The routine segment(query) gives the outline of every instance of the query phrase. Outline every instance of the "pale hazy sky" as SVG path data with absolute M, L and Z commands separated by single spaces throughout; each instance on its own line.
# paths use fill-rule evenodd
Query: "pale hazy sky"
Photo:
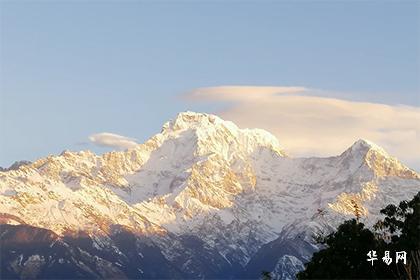
M 235 118 L 234 112 L 242 112 L 237 108 L 230 112 L 213 97 L 206 102 L 199 102 L 184 97 L 196 89 L 229 85 L 239 86 L 304 87 L 312 90 L 307 94 L 346 100 L 350 114 L 357 114 L 362 110 L 357 101 L 386 104 L 391 107 L 369 107 L 395 110 L 383 117 L 357 127 L 349 138 L 360 138 L 385 129 L 391 132 L 378 138 L 392 136 L 399 139 L 395 145 L 392 141 L 377 144 L 387 145 L 399 157 L 399 147 L 404 144 L 405 134 L 410 140 L 410 147 L 415 147 L 418 130 L 415 123 L 420 105 L 419 93 L 420 59 L 420 1 L 346 1 L 341 3 L 308 1 L 292 2 L 256 2 L 220 1 L 195 3 L 191 1 L 154 3 L 147 1 L 62 1 L 0 1 L 0 166 L 7 166 L 16 160 L 26 159 L 31 160 L 68 149 L 74 150 L 89 149 L 99 152 L 106 150 L 89 143 L 89 137 L 96 133 L 115 133 L 141 142 L 160 130 L 162 124 L 182 110 L 217 112 Z M 400 121 L 401 111 L 405 116 L 401 118 L 410 123 L 400 132 L 394 123 Z M 306 106 L 307 98 L 296 106 L 294 114 Z M 383 127 L 377 123 L 391 121 L 393 125 Z M 267 127 L 277 133 L 282 131 L 282 127 Z M 287 128 L 290 133 L 297 130 Z M 259 106 L 256 111 L 265 109 Z

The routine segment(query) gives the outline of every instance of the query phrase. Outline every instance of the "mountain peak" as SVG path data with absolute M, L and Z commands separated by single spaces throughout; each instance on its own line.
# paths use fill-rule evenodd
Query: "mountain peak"
M 220 118 L 214 115 L 210 114 L 197 112 L 191 111 L 184 111 L 179 113 L 178 113 L 176 118 L 174 119 L 182 119 L 197 120 L 203 118 L 205 118 L 209 116 L 220 119 Z
M 181 130 L 191 128 L 204 128 L 218 124 L 222 124 L 227 127 L 234 129 L 239 129 L 233 122 L 225 121 L 218 117 L 214 115 L 203 113 L 198 113 L 190 111 L 186 111 L 178 114 L 175 119 L 168 122 L 164 125 L 164 128 L 170 128 L 173 130 Z
M 368 140 L 364 139 L 358 139 L 351 147 L 351 149 L 355 151 L 365 151 L 374 150 L 383 154 L 384 155 L 388 156 L 388 154 L 384 149 L 372 142 Z
M 340 156 L 343 158 L 351 158 L 357 162 L 363 162 L 379 176 L 397 176 L 407 178 L 419 178 L 418 174 L 404 165 L 397 159 L 387 153 L 384 149 L 372 142 L 368 140 L 363 139 L 359 139 L 349 148 Z
M 368 155 L 373 153 L 379 155 L 384 158 L 390 158 L 390 156 L 384 149 L 372 142 L 368 140 L 364 139 L 360 139 L 355 142 L 346 150 L 342 153 L 342 156 L 346 157 L 350 156 L 354 158 L 358 158 L 362 159 L 367 157 Z
M 175 137 L 176 138 L 183 134 L 186 135 L 186 130 L 194 135 L 200 146 L 202 146 L 202 150 L 210 151 L 209 148 L 213 147 L 214 152 L 219 152 L 226 149 L 232 151 L 232 147 L 236 146 L 242 150 L 253 150 L 257 147 L 265 147 L 273 150 L 282 155 L 285 155 L 276 137 L 267 131 L 260 129 L 242 129 L 232 122 L 224 120 L 216 115 L 188 111 L 179 113 L 175 119 L 164 124 L 162 131 L 157 138 L 161 140 Z

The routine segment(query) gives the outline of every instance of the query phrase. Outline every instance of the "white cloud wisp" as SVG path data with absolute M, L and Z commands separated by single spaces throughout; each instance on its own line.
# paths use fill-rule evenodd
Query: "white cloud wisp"
M 105 132 L 101 133 L 94 134 L 89 136 L 89 140 L 94 144 L 100 146 L 110 147 L 120 149 L 127 149 L 132 148 L 139 144 L 132 138 L 130 138 L 116 134 Z

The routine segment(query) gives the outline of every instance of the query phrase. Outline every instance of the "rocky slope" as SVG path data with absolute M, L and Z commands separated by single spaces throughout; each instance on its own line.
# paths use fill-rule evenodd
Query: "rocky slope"
M 371 225 L 379 218 L 379 210 L 388 204 L 411 198 L 420 190 L 420 176 L 386 153 L 383 149 L 368 141 L 360 140 L 338 156 L 326 158 L 290 158 L 283 151 L 275 137 L 263 130 L 240 129 L 234 124 L 212 115 L 184 112 L 165 124 L 161 132 L 137 147 L 121 152 L 112 152 L 99 156 L 87 151 L 77 153 L 66 151 L 58 156 L 53 156 L 0 173 L 0 219 L 3 223 L 18 224 L 47 229 L 63 239 L 84 232 L 98 251 L 119 252 L 124 256 L 142 253 L 137 247 L 145 243 L 156 249 L 158 262 L 167 263 L 166 274 L 182 278 L 213 277 L 258 277 L 263 265 L 268 265 L 265 270 L 274 271 L 280 279 L 291 278 L 316 249 L 311 238 L 312 234 L 333 228 L 346 218 L 353 217 L 355 203 L 361 210 L 364 222 Z M 112 239 L 121 232 L 129 233 L 136 239 L 130 249 L 125 252 Z M 139 273 L 145 268 L 132 263 L 121 263 L 123 277 L 134 278 L 128 271 L 133 268 Z M 106 261 L 115 266 L 115 261 L 107 256 Z M 8 263 L 8 271 L 14 271 Z M 93 250 L 92 255 L 99 256 Z

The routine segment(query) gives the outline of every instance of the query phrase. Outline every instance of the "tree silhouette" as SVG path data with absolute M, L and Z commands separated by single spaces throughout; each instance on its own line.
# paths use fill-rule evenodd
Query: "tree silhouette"
M 396 251 L 407 251 L 407 264 L 400 263 L 397 265 L 395 270 L 399 278 L 410 279 L 420 279 L 420 192 L 410 201 L 401 201 L 398 206 L 391 204 L 381 210 L 381 213 L 385 215 L 384 220 L 377 223 L 376 222 L 375 229 L 384 232 L 380 236 L 390 243 L 387 246 L 392 248 Z
M 371 231 L 363 226 L 365 225 L 359 222 L 361 212 L 356 202 L 352 201 L 354 206 L 356 219 L 346 221 L 338 227 L 337 231 L 319 240 L 326 248 L 314 254 L 310 262 L 305 265 L 305 270 L 297 274 L 297 279 L 332 278 L 353 278 L 376 279 L 381 278 L 420 279 L 420 191 L 410 202 L 403 201 L 397 206 L 391 204 L 380 211 L 386 217 L 377 223 L 374 228 L 381 233 Z M 400 262 L 397 264 L 394 258 L 392 263 L 388 265 L 381 260 L 385 251 L 395 252 L 402 251 L 407 251 L 407 263 Z M 367 261 L 369 251 L 376 251 L 377 255 L 373 265 Z
M 378 251 L 381 246 L 371 231 L 365 228 L 363 223 L 359 223 L 353 218 L 339 226 L 337 231 L 327 236 L 324 241 L 326 248 L 314 254 L 310 262 L 306 266 L 305 270 L 297 274 L 298 279 L 340 278 L 389 278 L 390 274 L 385 271 L 381 273 L 380 269 L 387 269 L 381 265 L 379 267 L 377 261 L 374 266 L 366 260 L 368 251 Z

